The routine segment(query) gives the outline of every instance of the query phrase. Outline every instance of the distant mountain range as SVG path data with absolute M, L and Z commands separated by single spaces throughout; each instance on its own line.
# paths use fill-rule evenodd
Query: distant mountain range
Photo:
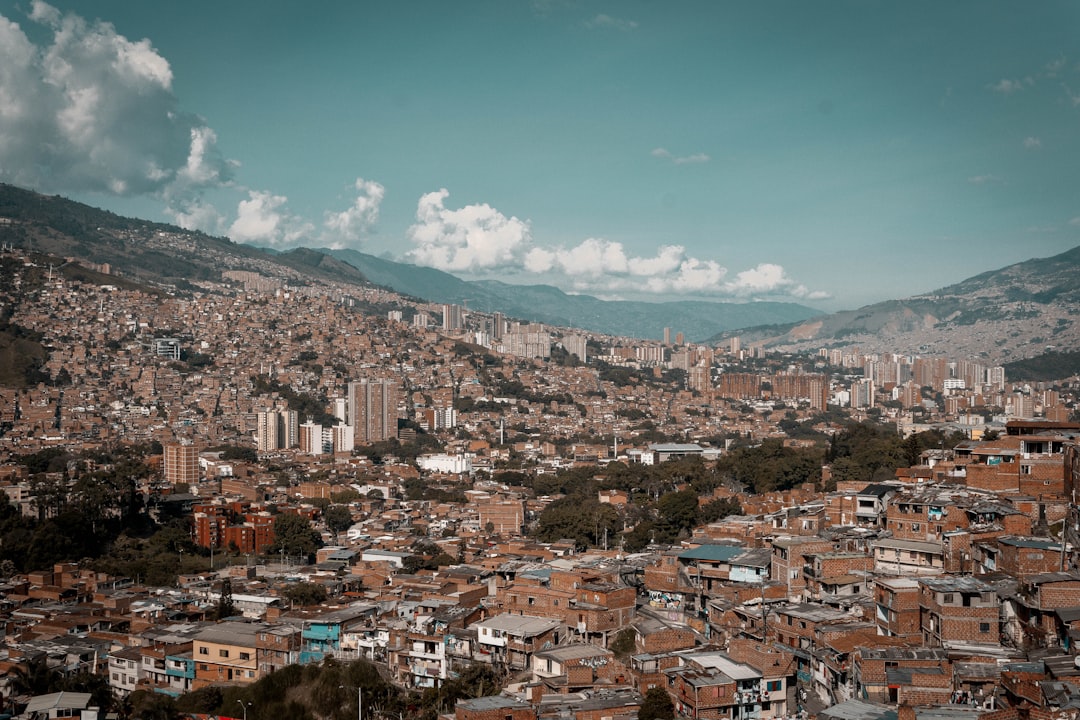
M 717 333 L 754 325 L 798 322 L 820 315 L 819 311 L 798 304 L 774 302 L 734 303 L 681 301 L 660 303 L 602 300 L 586 295 L 571 295 L 549 285 L 514 285 L 492 280 L 466 281 L 439 270 L 395 262 L 352 250 L 325 250 L 331 255 L 358 269 L 373 283 L 390 288 L 400 293 L 437 303 L 467 304 L 469 309 L 488 313 L 498 311 L 511 317 L 565 327 L 573 327 L 619 336 L 662 339 L 665 326 L 674 332 L 683 332 L 688 340 L 699 342 Z
M 399 263 L 351 250 L 294 249 L 281 252 L 256 248 L 158 223 L 124 217 L 69 200 L 0 184 L 0 241 L 92 264 L 107 263 L 128 282 L 141 282 L 153 288 L 184 292 L 195 288 L 200 282 L 220 279 L 223 270 L 244 269 L 284 278 L 295 285 L 321 280 L 360 285 L 372 283 L 424 302 L 466 304 L 472 311 L 501 312 L 512 318 L 615 335 L 659 339 L 667 326 L 694 342 L 720 342 L 737 334 L 745 344 L 758 343 L 789 351 L 858 346 L 861 350 L 971 358 L 994 364 L 1080 349 L 1080 247 L 1049 258 L 1034 259 L 987 272 L 933 292 L 828 315 L 794 303 L 647 302 L 607 301 L 584 295 L 569 295 L 549 285 L 515 285 L 494 281 L 466 281 L 434 269 Z
M 700 341 L 715 334 L 747 326 L 799 322 L 821 314 L 800 304 L 767 302 L 743 303 L 684 302 L 656 303 L 601 300 L 591 296 L 569 295 L 548 285 L 512 285 L 495 281 L 466 281 L 434 269 L 390 261 L 355 251 L 299 248 L 281 252 L 253 247 L 159 223 L 127 218 L 57 196 L 48 196 L 0 183 L 0 224 L 0 241 L 97 264 L 107 263 L 127 279 L 171 286 L 184 292 L 200 281 L 217 280 L 223 270 L 240 269 L 287 276 L 294 283 L 316 278 L 360 285 L 372 283 L 425 302 L 467 304 L 472 311 L 501 312 L 512 318 L 615 335 L 660 339 L 666 326 L 683 333 L 688 340 Z
M 1080 350 L 1080 246 L 1052 257 L 1033 259 L 981 274 L 932 292 L 900 300 L 887 301 L 791 324 L 738 330 L 743 342 L 757 342 L 773 348 L 796 350 L 819 347 L 857 346 L 864 351 L 898 352 L 976 358 L 999 364 L 1053 352 Z M 728 332 L 710 338 L 715 342 L 722 341 Z

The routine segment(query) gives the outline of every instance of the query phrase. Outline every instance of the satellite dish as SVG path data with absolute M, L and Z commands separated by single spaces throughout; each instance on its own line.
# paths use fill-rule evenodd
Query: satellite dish
M 1078 656 L 1074 658 L 1074 665 L 1079 668 L 1080 668 L 1080 656 Z

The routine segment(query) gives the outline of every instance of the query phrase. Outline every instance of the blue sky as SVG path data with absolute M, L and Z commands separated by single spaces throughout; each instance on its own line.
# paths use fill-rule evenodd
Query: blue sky
M 560 2 L 382 2 L 310 4 L 247 0 L 144 3 L 0 1 L 0 179 L 126 213 L 180 224 L 256 244 L 349 247 L 448 270 L 462 277 L 547 283 L 608 298 L 738 300 L 785 299 L 832 311 L 925 291 L 1026 258 L 1052 255 L 1080 244 L 1080 5 L 1073 2 Z

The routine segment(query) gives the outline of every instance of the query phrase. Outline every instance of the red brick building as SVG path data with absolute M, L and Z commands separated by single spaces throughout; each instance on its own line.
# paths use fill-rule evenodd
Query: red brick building
M 920 590 L 920 622 L 924 643 L 928 646 L 939 647 L 950 641 L 971 643 L 996 644 L 1000 643 L 1000 605 L 998 597 L 993 588 L 975 577 L 959 576 L 919 578 Z

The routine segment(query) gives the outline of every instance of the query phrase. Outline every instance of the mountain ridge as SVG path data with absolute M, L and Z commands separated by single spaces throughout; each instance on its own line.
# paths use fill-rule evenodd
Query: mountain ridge
M 739 333 L 743 340 L 779 350 L 800 351 L 814 348 L 857 346 L 863 351 L 920 353 L 971 357 L 1001 363 L 1039 356 L 1048 351 L 1080 348 L 1080 245 L 1053 256 L 1030 259 L 973 276 L 936 290 L 896 300 L 889 300 L 781 326 L 741 329 Z M 722 342 L 730 333 L 710 337 L 710 342 Z
M 61 257 L 72 257 L 95 266 L 108 265 L 138 281 L 158 283 L 173 290 L 191 291 L 201 282 L 220 279 L 222 270 L 249 270 L 286 276 L 290 282 L 301 283 L 314 278 L 358 285 L 377 285 L 428 303 L 468 304 L 471 310 L 502 313 L 514 319 L 578 328 L 595 333 L 661 339 L 666 326 L 696 342 L 722 331 L 752 325 L 805 320 L 821 312 L 795 303 L 736 303 L 679 301 L 664 303 L 601 300 L 588 295 L 571 295 L 548 285 L 512 285 L 495 281 L 465 281 L 436 269 L 398 263 L 351 250 L 332 250 L 301 247 L 279 250 L 255 247 L 162 223 L 125 217 L 58 196 L 50 196 L 0 183 L 0 218 L 9 221 L 0 227 L 3 240 Z

